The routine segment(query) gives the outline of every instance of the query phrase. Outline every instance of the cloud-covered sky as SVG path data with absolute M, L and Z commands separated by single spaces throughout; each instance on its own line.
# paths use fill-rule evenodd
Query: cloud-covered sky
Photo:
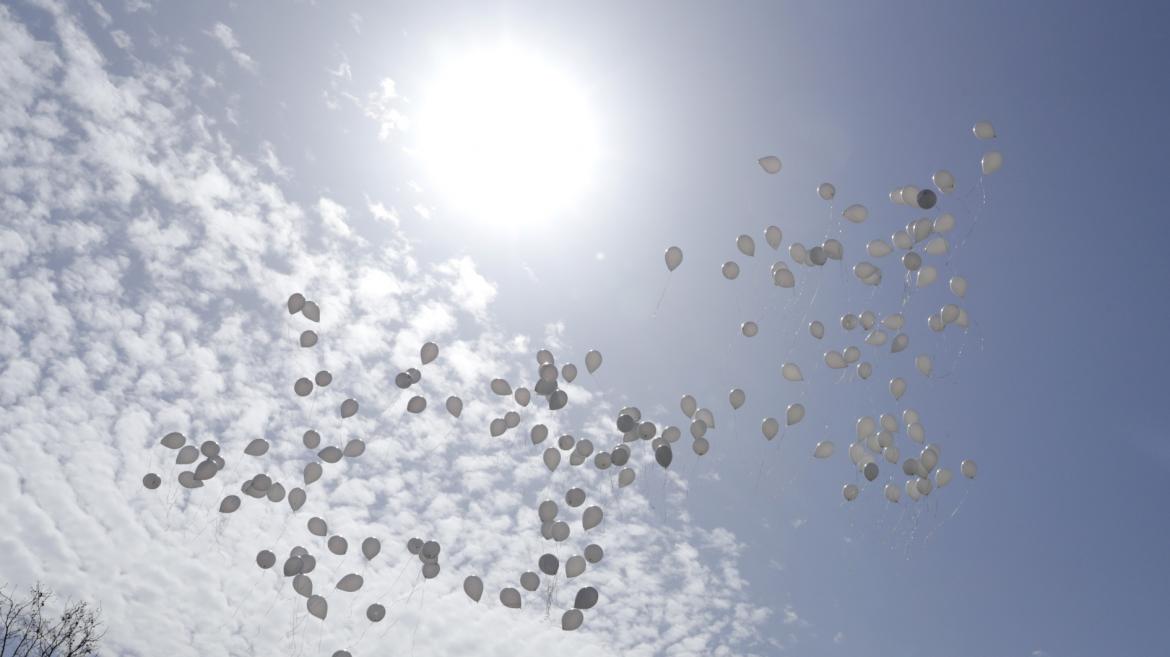
M 1168 538 L 1155 493 L 1170 464 L 1157 433 L 1166 419 L 1153 372 L 1167 365 L 1155 328 L 1166 323 L 1152 283 L 1170 279 L 1154 240 L 1131 237 L 1151 227 L 1157 145 L 1133 126 L 1153 124 L 1149 103 L 1110 104 L 1128 90 L 1112 63 L 1135 62 L 1149 99 L 1167 97 L 1142 38 L 1123 38 L 1120 16 L 1103 23 L 1084 10 L 1056 36 L 1029 35 L 1030 9 L 1003 22 L 957 10 L 891 12 L 689 5 L 625 7 L 324 5 L 206 6 L 41 0 L 0 5 L 0 449 L 0 581 L 21 588 L 39 579 L 63 595 L 97 600 L 108 623 L 107 655 L 551 654 L 584 655 L 1094 655 L 1116 629 L 1129 628 L 1120 654 L 1152 654 L 1158 634 L 1153 618 L 1170 584 L 1154 558 Z M 504 35 L 559 61 L 582 80 L 599 115 L 602 161 L 587 198 L 535 225 L 483 225 L 436 193 L 413 148 L 419 97 L 442 55 Z M 796 293 L 771 286 L 764 226 L 781 225 L 785 244 L 839 237 L 852 266 L 866 244 L 914 219 L 885 200 L 887 191 L 946 166 L 956 171 L 963 197 L 943 201 L 959 222 L 945 266 L 970 278 L 973 331 L 933 336 L 923 321 L 948 293 L 907 291 L 894 269 L 879 292 L 860 286 L 845 265 L 800 269 Z M 844 457 L 857 417 L 916 408 L 948 467 L 976 458 L 981 478 L 957 481 L 919 505 L 885 502 L 880 485 L 906 479 L 892 466 L 869 486 Z M 617 487 L 617 468 L 544 467 L 540 454 L 562 433 L 612 449 L 616 411 L 627 404 L 684 431 L 669 472 L 655 466 L 646 443 L 634 443 L 635 485 Z M 861 341 L 835 318 L 868 309 L 911 316 L 912 351 L 900 362 L 875 355 L 872 382 L 825 372 L 820 352 Z M 327 465 L 300 512 L 249 497 L 233 515 L 218 514 L 219 501 L 260 472 L 292 489 L 315 454 L 301 443 L 307 427 L 338 448 L 360 437 L 365 454 Z M 487 389 L 493 377 L 531 387 L 541 347 L 580 367 L 566 412 L 517 405 Z M 595 541 L 606 555 L 579 577 L 524 595 L 523 610 L 503 609 L 496 598 L 547 551 L 566 559 Z M 310 617 L 287 579 L 254 565 L 262 548 L 283 557 L 300 544 L 319 558 L 313 585 L 331 605 L 325 623 Z M 157 443 L 170 430 L 223 446 L 226 469 L 199 490 L 180 488 L 173 453 Z M 696 457 L 677 400 L 688 392 L 717 414 L 710 455 Z M 997 122 L 1006 169 L 975 188 L 981 151 L 969 128 L 976 118 Z M 554 498 L 574 531 L 563 545 L 542 539 L 536 505 Z M 562 632 L 559 618 L 583 584 L 602 592 L 579 632 Z M 440 577 L 425 582 L 405 540 L 417 536 L 442 544 Z M 771 443 L 760 438 L 759 422 L 799 401 L 809 417 Z M 607 514 L 589 533 L 562 496 L 577 485 Z M 334 557 L 305 525 L 315 515 L 350 542 L 349 554 Z M 1123 264 L 1096 252 L 1104 215 L 1129 259 Z M 292 291 L 321 304 L 318 326 L 284 309 Z M 302 400 L 292 382 L 325 368 L 334 382 Z M 837 216 L 850 201 L 870 206 L 869 224 L 848 225 Z M 688 253 L 683 268 L 668 276 L 660 255 L 672 243 Z M 461 592 L 464 575 L 479 574 L 487 587 L 478 606 Z M 764 176 L 754 159 L 776 151 L 786 163 L 778 177 Z M 800 362 L 808 380 L 797 387 L 779 378 L 781 362 Z M 754 234 L 760 258 L 745 259 L 733 249 L 736 234 Z M 911 382 L 906 401 L 894 404 L 885 383 L 897 374 Z M 367 535 L 382 539 L 382 554 L 367 564 L 356 548 Z M 1086 34 L 1113 59 L 1091 60 L 1073 45 Z M 334 582 L 351 571 L 366 578 L 359 593 L 336 592 Z M 515 409 L 521 424 L 494 438 L 488 424 Z M 824 179 L 838 183 L 832 210 L 811 191 Z M 935 379 L 916 375 L 911 356 L 933 354 Z M 403 393 L 394 376 L 419 366 L 422 383 Z M 735 287 L 717 273 L 733 257 L 745 268 Z M 733 412 L 725 400 L 733 385 L 748 391 L 746 408 Z M 829 464 L 810 458 L 819 440 L 838 444 Z M 241 454 L 255 437 L 273 445 L 263 459 Z M 376 601 L 389 608 L 385 622 L 370 624 L 364 610 Z M 589 348 L 606 355 L 595 376 L 583 371 Z M 449 394 L 467 402 L 459 419 L 442 411 Z M 822 345 L 804 327 L 815 317 L 829 325 Z M 441 356 L 422 368 L 418 349 L 432 340 Z M 528 428 L 547 424 L 551 440 L 533 446 Z M 359 400 L 358 416 L 339 419 L 341 400 Z M 753 342 L 737 334 L 748 318 L 762 326 Z M 863 486 L 857 503 L 842 501 L 844 483 Z M 296 345 L 307 327 L 321 336 L 313 349 Z M 428 399 L 424 413 L 405 412 L 412 394 Z M 145 472 L 163 476 L 158 491 L 142 488 Z

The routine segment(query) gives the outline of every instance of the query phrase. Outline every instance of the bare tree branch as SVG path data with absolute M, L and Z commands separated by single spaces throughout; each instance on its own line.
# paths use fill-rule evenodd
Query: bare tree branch
M 104 632 L 99 609 L 84 601 L 67 601 L 59 616 L 53 618 L 45 613 L 53 594 L 38 583 L 31 588 L 26 599 L 18 600 L 7 592 L 6 588 L 0 587 L 0 657 L 90 657 L 95 655 Z

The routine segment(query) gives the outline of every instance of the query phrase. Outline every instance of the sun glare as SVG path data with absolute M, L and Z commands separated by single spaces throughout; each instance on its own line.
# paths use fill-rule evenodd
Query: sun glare
M 471 52 L 447 62 L 426 91 L 418 121 L 418 150 L 444 202 L 469 215 L 495 223 L 527 223 L 549 220 L 584 196 L 597 159 L 596 127 L 585 96 L 572 80 L 537 54 L 509 46 Z

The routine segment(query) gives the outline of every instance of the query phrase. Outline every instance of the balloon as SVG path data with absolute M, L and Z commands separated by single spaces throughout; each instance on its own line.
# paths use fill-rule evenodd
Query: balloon
M 505 395 L 511 395 L 512 391 L 511 387 L 505 379 L 496 378 L 491 381 L 490 386 L 492 392 L 498 395 L 504 396 Z
M 256 562 L 259 567 L 263 569 L 271 569 L 275 564 L 275 556 L 270 550 L 260 550 L 256 557 Z
M 294 392 L 299 396 L 304 397 L 310 394 L 313 388 L 313 383 L 309 379 L 302 377 L 297 380 L 294 384 Z
M 876 463 L 872 462 L 868 462 L 862 469 L 863 474 L 867 481 L 874 481 L 877 477 L 879 473 L 879 469 Z
M 697 410 L 697 401 L 693 396 L 686 394 L 681 397 L 680 402 L 680 408 L 685 416 L 689 418 L 694 416 Z
M 519 414 L 513 411 L 508 411 L 503 419 L 506 427 L 510 429 L 517 427 L 520 421 L 520 417 Z
M 733 409 L 739 409 L 746 401 L 746 394 L 742 389 L 737 388 L 730 390 L 729 397 L 729 402 Z
M 557 444 L 560 449 L 566 451 L 572 449 L 575 443 L 575 440 L 573 436 L 569 434 L 564 434 L 558 438 Z
M 312 301 L 306 301 L 301 310 L 303 316 L 314 322 L 319 322 L 320 318 L 320 310 L 318 305 Z
M 905 393 L 907 386 L 905 380 L 900 377 L 895 378 L 890 380 L 889 387 L 890 392 L 896 401 Z
M 909 185 L 902 188 L 902 198 L 905 204 L 914 207 L 920 207 L 917 205 L 918 195 L 920 190 L 915 186 Z
M 703 408 L 699 408 L 695 414 L 695 418 L 701 420 L 706 424 L 708 428 L 713 428 L 716 426 L 713 414 L 709 409 Z
M 774 284 L 779 287 L 787 289 L 793 288 L 795 284 L 795 279 L 794 275 L 790 270 L 784 269 L 779 269 L 773 273 Z
M 762 169 L 769 174 L 777 174 L 781 169 L 781 161 L 775 156 L 766 156 L 759 159 L 758 162 Z
M 897 485 L 887 483 L 884 488 L 884 494 L 886 499 L 892 503 L 896 503 L 899 502 L 901 494 L 901 490 Z
M 218 470 L 214 461 L 207 459 L 200 463 L 196 468 L 194 472 L 195 479 L 199 481 L 205 481 L 214 477 Z
M 827 261 L 828 257 L 824 250 L 823 246 L 814 246 L 808 253 L 808 259 L 811 264 L 818 266 L 823 266 Z
M 783 378 L 791 382 L 803 381 L 803 376 L 799 366 L 794 363 L 789 362 L 782 365 L 781 372 Z
M 979 121 L 974 124 L 972 131 L 975 137 L 981 140 L 987 140 L 995 138 L 997 135 L 991 123 L 986 121 Z
M 925 438 L 924 429 L 923 425 L 917 422 L 913 422 L 907 425 L 907 435 L 914 441 L 920 444 L 924 442 Z
M 765 229 L 764 233 L 765 239 L 768 245 L 775 250 L 779 248 L 782 240 L 782 232 L 780 228 L 771 224 Z
M 289 298 L 287 302 L 288 311 L 290 315 L 294 315 L 299 312 L 304 308 L 306 301 L 304 296 L 299 293 L 294 293 Z
M 890 445 L 882 450 L 882 454 L 886 461 L 890 463 L 895 464 L 900 460 L 900 452 L 896 446 Z
M 542 424 L 537 424 L 532 427 L 530 434 L 531 440 L 534 445 L 544 441 L 548 435 L 548 430 L 546 426 Z
M 438 345 L 434 342 L 428 341 L 420 348 L 420 360 L 423 365 L 429 364 L 437 358 L 439 351 Z
M 835 197 L 836 191 L 835 186 L 830 183 L 826 182 L 820 184 L 817 188 L 817 192 L 821 200 L 830 201 Z
M 366 615 L 371 622 L 379 622 L 385 618 L 386 610 L 384 606 L 376 603 L 371 605 L 367 608 Z M 479 593 L 482 594 L 482 581 L 480 585 Z M 478 602 L 479 596 L 478 594 L 473 598 Z M 468 578 L 468 580 L 475 579 L 479 579 L 472 576 Z M 468 591 L 466 581 L 465 582 L 465 591 Z M 470 592 L 467 593 L 471 596 Z
M 535 591 L 539 588 L 540 582 L 540 578 L 535 572 L 527 571 L 521 575 L 520 580 L 521 587 L 529 591 Z
M 805 409 L 803 405 L 799 403 L 789 404 L 786 413 L 786 422 L 789 427 L 800 422 L 805 416 Z
M 915 487 L 920 495 L 927 496 L 933 489 L 933 485 L 929 478 L 921 477 L 915 481 Z
M 327 371 L 323 370 L 316 373 L 314 381 L 318 387 L 327 387 L 332 382 L 333 376 Z
M 736 241 L 736 247 L 740 252 L 749 257 L 754 256 L 755 252 L 755 244 L 753 239 L 749 235 L 741 234 Z
M 876 239 L 869 242 L 866 249 L 868 254 L 872 257 L 883 257 L 892 253 L 892 248 L 890 244 L 880 239 Z
M 910 249 L 913 245 L 913 241 L 908 232 L 904 230 L 900 230 L 891 235 L 891 241 L 896 248 L 904 250 Z
M 843 211 L 842 216 L 853 223 L 862 223 L 868 218 L 868 212 L 865 205 L 855 204 L 849 206 Z
M 859 377 L 864 380 L 869 378 L 872 374 L 872 364 L 868 362 L 862 362 L 858 364 L 857 371 Z
M 547 448 L 543 455 L 543 462 L 550 471 L 555 471 L 560 462 L 561 458 L 560 452 L 554 448 Z
M 920 373 L 925 376 L 930 376 L 933 367 L 931 358 L 926 355 L 919 355 L 915 357 L 915 366 Z
M 440 565 L 434 562 L 424 563 L 421 573 L 425 579 L 432 579 L 438 576 L 440 569 Z
M 338 556 L 345 555 L 348 549 L 348 543 L 346 539 L 340 536 L 335 535 L 328 539 L 327 544 L 329 551 Z
M 970 479 L 974 479 L 977 473 L 977 464 L 972 460 L 963 460 L 960 465 L 960 472 L 966 477 Z
M 659 446 L 654 453 L 656 462 L 663 468 L 668 468 L 672 461 L 673 456 L 671 446 L 667 443 Z
M 290 556 L 285 562 L 282 568 L 282 572 L 285 577 L 291 577 L 299 573 L 300 575 L 303 565 L 301 557 L 295 556 Z
M 340 404 L 339 413 L 342 419 L 351 417 L 357 413 L 359 407 L 357 401 L 351 398 L 352 399 L 347 399 Z
M 349 573 L 342 577 L 337 583 L 336 588 L 345 592 L 355 592 L 361 588 L 364 582 L 363 578 L 359 575 L 354 573 Z
M 323 461 L 330 464 L 337 463 L 341 459 L 343 454 L 340 449 L 334 446 L 328 446 L 318 452 L 318 457 Z
M 944 330 L 945 324 L 942 319 L 940 313 L 934 313 L 928 317 L 928 325 L 931 330 L 936 332 L 940 332 Z
M 408 389 L 413 383 L 411 377 L 407 372 L 401 372 L 395 376 L 395 385 L 401 389 Z
M 967 281 L 964 277 L 956 275 L 951 277 L 949 281 L 949 289 L 954 295 L 961 298 L 965 297 L 968 285 Z
M 478 576 L 472 575 L 465 578 L 463 585 L 464 591 L 469 598 L 476 602 L 480 601 L 483 591 L 483 582 Z M 384 608 L 381 615 L 384 616 Z M 371 617 L 370 620 L 376 620 Z M 501 593 L 501 599 L 503 597 Z
M 729 280 L 734 280 L 739 276 L 740 270 L 739 265 L 733 261 L 727 261 L 722 266 L 721 270 L 724 277 Z
M 846 367 L 847 365 L 843 355 L 840 352 L 833 350 L 824 353 L 824 359 L 827 366 L 831 369 L 841 369 Z
M 1003 157 L 1001 153 L 997 151 L 992 151 L 984 154 L 981 163 L 982 172 L 985 176 L 996 172 L 1002 168 L 1003 162 Z
M 934 191 L 928 189 L 924 189 L 918 192 L 916 199 L 917 206 L 920 208 L 929 210 L 936 205 L 938 198 Z
M 955 190 L 956 183 L 953 174 L 946 170 L 938 170 L 932 177 L 932 181 L 941 193 L 950 194 Z
M 310 462 L 305 466 L 303 474 L 303 480 L 306 485 L 312 484 L 320 478 L 323 472 L 321 465 L 316 462 Z
M 161 477 L 155 473 L 149 473 L 144 476 L 142 481 L 145 488 L 149 490 L 156 490 L 161 484 Z
M 959 308 L 959 314 L 955 321 L 955 325 L 965 329 L 969 326 L 970 321 L 965 309 Z
M 587 371 L 591 374 L 595 372 L 602 364 L 602 356 L 600 352 L 596 350 L 591 350 L 586 355 L 585 360 Z
M 595 527 L 601 523 L 603 516 L 602 509 L 598 506 L 594 505 L 585 509 L 582 516 L 582 525 L 585 530 L 589 530 Z M 669 449 L 669 445 L 665 447 Z
M 231 513 L 235 511 L 240 507 L 241 501 L 239 497 L 235 495 L 227 495 L 222 501 L 218 510 L 222 513 Z
M 674 271 L 681 263 L 683 259 L 683 252 L 678 246 L 670 246 L 665 252 L 665 262 L 669 271 Z
M 559 559 L 553 554 L 546 553 L 538 559 L 538 568 L 545 574 L 551 576 L 555 576 L 559 569 Z
M 695 438 L 692 444 L 692 448 L 696 455 L 701 456 L 705 455 L 709 450 L 710 445 L 708 440 L 702 436 L 698 438 Z
M 562 617 L 562 629 L 566 631 L 573 631 L 579 628 L 583 622 L 583 613 L 577 609 L 572 609 L 565 612 Z
M 407 541 L 407 550 L 413 555 L 418 555 L 421 551 L 424 544 L 421 538 L 413 537 Z
M 409 400 L 407 404 L 406 410 L 411 413 L 415 414 L 420 413 L 426 408 L 426 399 L 416 395 Z
M 946 486 L 953 478 L 953 473 L 949 470 L 945 468 L 940 468 L 935 473 L 935 484 L 940 488 Z
M 363 555 L 367 561 L 373 560 L 380 552 L 381 548 L 381 544 L 379 540 L 372 537 L 368 537 L 361 543 L 361 550 Z
M 859 348 L 855 346 L 848 346 L 843 352 L 843 358 L 846 364 L 851 364 L 856 363 L 860 358 L 861 353 Z
M 888 336 L 884 331 L 877 329 L 868 334 L 865 339 L 866 344 L 873 346 L 882 346 L 887 342 Z
M 161 439 L 160 444 L 170 449 L 180 449 L 185 444 L 186 440 L 185 436 L 178 432 L 170 432 Z
M 830 457 L 834 451 L 834 444 L 830 441 L 821 441 L 816 446 L 814 450 L 814 457 L 822 459 Z
M 854 266 L 853 271 L 856 277 L 864 281 L 868 279 L 879 272 L 878 268 L 871 263 L 863 261 Z
M 572 578 L 581 575 L 586 569 L 586 562 L 583 557 L 574 555 L 565 562 L 565 573 L 567 577 Z
M 847 484 L 843 486 L 843 495 L 846 501 L 853 501 L 858 497 L 860 490 L 858 486 L 854 484 Z
M 630 454 L 629 448 L 622 444 L 611 452 L 611 457 L 613 465 L 619 466 L 624 466 L 628 461 Z
M 916 479 L 911 479 L 906 482 L 905 488 L 906 492 L 912 499 L 916 501 L 920 500 L 922 496 L 916 485 Z
M 916 283 L 917 288 L 925 287 L 937 280 L 938 274 L 937 269 L 932 265 L 924 265 L 918 272 Z
M 795 242 L 789 246 L 790 257 L 796 262 L 800 264 L 807 264 L 807 257 L 808 253 L 806 248 L 800 242 Z
M 902 261 L 905 268 L 909 271 L 916 271 L 920 269 L 922 265 L 922 259 L 920 255 L 913 251 L 910 251 L 903 256 Z
M 290 506 L 295 513 L 297 511 L 303 506 L 306 501 L 306 494 L 304 490 L 300 488 L 295 488 L 288 492 L 288 500 Z
M 773 440 L 778 433 L 779 429 L 779 422 L 774 418 L 768 417 L 763 420 L 761 428 L 762 433 L 767 440 Z
M 832 259 L 839 261 L 843 259 L 843 244 L 838 240 L 831 238 L 824 241 L 823 248 L 827 256 Z
M 814 320 L 809 325 L 809 331 L 812 336 L 817 339 L 822 339 L 824 336 L 824 331 L 825 329 L 823 323 L 818 320 Z
M 520 594 L 515 588 L 508 587 L 501 590 L 499 596 L 501 603 L 506 607 L 514 609 L 519 609 L 521 606 L 521 598 Z
M 634 471 L 629 468 L 624 468 L 619 474 L 618 481 L 619 487 L 624 487 L 632 484 L 636 476 Z
M 741 332 L 746 337 L 755 337 L 758 333 L 758 325 L 752 321 L 746 321 L 741 326 Z

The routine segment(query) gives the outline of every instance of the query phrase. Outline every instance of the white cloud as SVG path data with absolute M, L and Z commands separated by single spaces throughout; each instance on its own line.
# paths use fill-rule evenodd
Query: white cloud
M 252 57 L 242 50 L 238 41 L 232 29 L 222 22 L 217 22 L 215 25 L 207 34 L 215 39 L 223 48 L 229 52 L 235 62 L 242 68 L 247 71 L 254 73 L 257 71 L 257 66 Z
M 62 594 L 99 600 L 110 628 L 104 643 L 111 654 L 291 654 L 315 643 L 363 652 L 435 654 L 694 655 L 748 654 L 759 644 L 770 613 L 751 602 L 738 563 L 744 547 L 729 530 L 697 528 L 685 514 L 666 524 L 637 485 L 618 490 L 611 471 L 563 466 L 550 476 L 525 433 L 533 422 L 545 422 L 555 434 L 613 422 L 583 402 L 555 415 L 535 403 L 524 409 L 521 427 L 492 441 L 486 424 L 517 405 L 484 393 L 487 379 L 502 375 L 517 383 L 535 380 L 530 336 L 501 333 L 492 316 L 497 289 L 467 257 L 420 264 L 392 221 L 377 246 L 353 241 L 343 200 L 321 197 L 307 209 L 286 199 L 271 147 L 252 162 L 231 145 L 189 94 L 204 75 L 183 59 L 141 65 L 132 78 L 114 75 L 67 5 L 49 4 L 56 39 L 36 39 L 7 8 L 0 8 L 0 152 L 0 208 L 9 219 L 0 231 L 0 350 L 5 368 L 0 377 L 0 527 L 0 579 L 21 586 L 40 578 Z M 582 633 L 562 633 L 556 621 L 574 588 L 563 581 L 550 598 L 528 593 L 521 613 L 500 608 L 493 598 L 550 547 L 540 538 L 535 503 L 562 495 L 568 485 L 581 485 L 609 516 L 589 537 L 577 531 L 561 552 L 580 551 L 586 539 L 602 543 L 608 556 L 580 578 L 603 592 Z M 248 498 L 228 517 L 215 512 L 219 500 L 259 471 L 292 488 L 311 454 L 299 438 L 310 425 L 337 446 L 359 435 L 367 445 L 363 457 L 329 465 L 302 512 Z M 252 565 L 257 550 L 270 547 L 282 556 L 299 543 L 320 557 L 313 578 L 331 604 L 326 624 L 307 618 L 303 602 L 278 575 Z M 222 445 L 228 468 L 199 491 L 178 488 L 173 454 L 156 444 L 171 429 Z M 369 534 L 383 538 L 383 554 L 372 562 L 330 556 L 303 525 L 309 515 L 321 515 L 354 545 Z M 296 347 L 297 335 L 311 324 L 283 308 L 288 294 L 298 289 L 321 305 L 320 343 L 310 350 Z M 424 584 L 403 540 L 414 535 L 435 538 L 444 545 L 440 578 Z M 397 372 L 418 366 L 419 345 L 431 338 L 442 345 L 439 358 L 408 393 L 392 384 Z M 291 395 L 292 381 L 327 367 L 335 381 L 304 400 Z M 459 591 L 462 576 L 473 571 L 489 582 L 483 604 L 471 605 Z M 332 582 L 349 570 L 364 572 L 368 586 L 350 597 L 332 591 Z M 386 622 L 372 627 L 361 614 L 373 600 L 396 601 Z M 273 442 L 266 458 L 242 457 L 239 450 L 258 435 Z M 458 421 L 440 410 L 447 394 L 461 394 L 467 405 Z M 362 412 L 343 422 L 335 410 L 348 395 L 360 401 Z M 413 393 L 429 399 L 425 414 L 403 412 Z M 165 479 L 159 491 L 146 491 L 139 482 L 151 470 Z M 314 211 L 337 238 L 319 240 Z M 580 383 L 573 400 L 605 395 Z M 216 37 L 228 50 L 239 47 L 228 29 Z M 788 606 L 783 623 L 803 623 Z M 394 213 L 366 201 L 371 214 Z

